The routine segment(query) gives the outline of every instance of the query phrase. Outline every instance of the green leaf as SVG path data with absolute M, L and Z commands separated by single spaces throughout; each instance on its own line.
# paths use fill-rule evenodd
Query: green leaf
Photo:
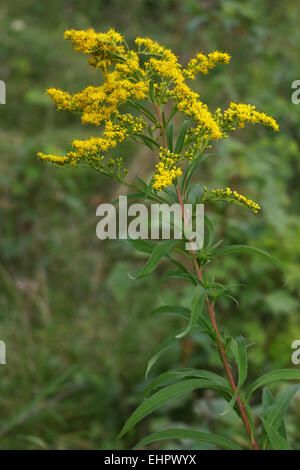
M 195 288 L 193 298 L 191 304 L 191 313 L 190 320 L 186 328 L 178 335 L 177 334 L 177 338 L 181 338 L 190 332 L 190 331 L 197 322 L 202 312 L 206 296 L 206 290 L 200 285 L 199 285 Z
M 242 336 L 237 336 L 239 337 L 234 338 L 232 344 L 232 348 L 236 363 L 237 363 L 238 369 L 238 383 L 237 388 L 238 392 L 239 392 L 245 381 L 247 377 L 248 370 L 247 355 L 247 349 L 246 345 L 245 340 Z
M 191 274 L 189 273 L 182 272 L 181 270 L 171 270 L 164 274 L 164 276 L 160 279 L 158 284 L 160 285 L 166 280 L 172 278 L 182 279 L 192 283 L 195 285 L 197 285 L 197 278 Z
M 132 133 L 131 135 L 138 137 L 139 137 L 144 141 L 145 145 L 151 149 L 152 150 L 154 150 L 155 145 L 158 149 L 160 146 L 155 140 L 148 136 L 144 134 L 142 134 Z
M 248 388 L 246 392 L 246 400 L 248 400 L 254 391 L 259 388 L 265 386 L 269 384 L 277 381 L 294 380 L 300 380 L 300 370 L 294 369 L 279 369 L 267 373 L 255 380 Z
M 296 385 L 289 387 L 280 393 L 276 399 L 274 404 L 270 406 L 264 414 L 264 417 L 277 431 L 279 427 L 289 406 L 291 401 L 295 395 L 300 389 L 300 385 Z
M 206 230 L 208 233 L 208 239 L 205 235 L 204 240 L 204 249 L 209 249 L 211 246 L 214 240 L 215 234 L 213 225 L 209 218 L 205 215 L 204 216 L 204 226 Z
M 182 191 L 185 186 L 187 189 L 188 185 L 188 184 L 193 174 L 196 170 L 198 166 L 201 162 L 203 155 L 202 153 L 201 155 L 196 158 L 196 159 L 191 162 L 193 163 L 188 164 L 183 174 L 181 184 L 181 189 Z
M 163 187 L 163 192 L 167 193 L 168 196 L 176 203 L 178 203 L 178 200 L 176 192 L 172 190 L 168 187 L 164 188 Z
M 157 122 L 156 118 L 155 117 L 151 112 L 149 109 L 144 106 L 139 102 L 137 102 L 130 98 L 129 103 L 137 109 L 138 109 L 144 113 L 152 122 L 156 124 Z
M 179 306 L 175 306 L 165 305 L 167 306 L 162 306 L 155 309 L 150 313 L 151 316 L 162 315 L 173 315 L 178 316 L 184 318 L 188 320 L 190 319 L 191 313 L 190 309 L 183 307 Z M 214 334 L 212 332 L 212 328 L 208 321 L 203 317 L 205 316 L 201 316 L 198 320 L 197 326 L 201 327 L 201 332 L 205 334 L 207 334 L 212 338 L 214 338 Z
M 161 259 L 162 259 L 174 244 L 177 243 L 177 240 L 165 240 L 156 244 L 155 248 L 154 248 L 148 261 L 137 276 L 136 275 L 135 279 L 139 279 L 144 277 L 151 273 L 156 267 Z
M 264 417 L 268 408 L 275 403 L 275 400 L 271 392 L 268 387 L 265 387 L 263 390 L 262 399 L 263 409 Z
M 172 314 L 188 319 L 190 318 L 190 309 L 184 307 L 178 306 L 165 305 L 157 308 L 153 310 L 149 315 L 154 316 L 164 314 Z
M 263 390 L 262 398 L 263 412 L 263 419 L 267 420 L 268 412 L 272 406 L 273 405 L 275 404 L 275 400 L 272 394 L 269 389 L 270 388 L 265 387 Z M 264 427 L 263 425 L 262 427 L 261 438 L 261 448 L 264 450 L 269 449 L 269 441 L 268 436 Z M 281 436 L 286 439 L 286 429 L 284 421 L 282 418 L 281 422 L 278 427 L 278 431 Z
M 186 439 L 198 442 L 203 442 L 216 445 L 221 448 L 232 450 L 242 450 L 238 445 L 233 442 L 222 436 L 200 431 L 196 431 L 185 429 L 181 429 L 169 429 L 161 431 L 156 432 L 146 437 L 139 442 L 133 449 L 137 449 L 142 447 L 150 443 L 162 440 L 169 439 Z
M 140 252 L 148 254 L 151 254 L 153 251 L 156 245 L 156 243 L 155 242 L 151 242 L 146 240 L 138 239 L 132 240 L 134 239 L 127 239 L 128 243 L 135 249 Z
M 163 353 L 178 342 L 178 340 L 176 335 L 177 333 L 169 336 L 166 340 L 162 345 L 157 353 L 154 354 L 148 362 L 145 375 L 146 380 L 151 369 Z M 182 331 L 181 329 L 180 332 Z
M 168 125 L 168 124 L 177 112 L 178 110 L 177 111 L 177 106 L 175 105 L 171 110 L 171 111 L 166 121 L 166 125 Z
M 150 80 L 149 87 L 149 95 L 152 102 L 156 101 L 155 100 L 155 95 L 154 84 L 153 80 Z
M 279 433 L 267 420 L 263 420 L 263 424 L 266 431 L 272 447 L 275 450 L 293 450 L 291 446 L 288 443 Z
M 229 245 L 229 246 L 216 250 L 211 253 L 213 257 L 235 253 L 243 253 L 258 254 L 263 257 L 279 266 L 282 271 L 284 272 L 284 267 L 282 263 L 276 258 L 272 256 L 263 250 L 259 249 L 258 248 L 246 245 Z
M 186 380 L 166 387 L 160 390 L 153 395 L 149 398 L 144 401 L 133 413 L 127 421 L 118 436 L 120 438 L 133 428 L 137 423 L 150 414 L 155 410 L 167 402 L 171 399 L 188 392 L 200 388 L 210 388 L 210 382 L 204 379 L 193 379 L 189 380 Z
M 189 273 L 189 272 L 185 266 L 177 260 L 171 257 L 172 256 L 168 254 L 167 256 L 173 264 L 175 264 L 182 272 Z
M 244 338 L 241 336 L 232 339 L 230 343 L 231 349 L 233 353 L 236 363 L 238 367 L 238 377 L 237 392 L 231 400 L 225 409 L 221 414 L 222 416 L 228 413 L 233 407 L 236 401 L 237 396 L 247 377 L 248 366 L 247 361 L 247 350 Z
M 184 173 L 182 180 L 182 187 L 188 188 L 189 186 L 190 180 L 200 164 L 201 163 L 207 158 L 210 156 L 214 156 L 214 154 L 208 154 L 202 153 L 196 158 L 195 158 L 191 164 L 187 166 L 186 170 Z
M 143 188 L 147 190 L 148 188 L 148 184 L 141 178 L 137 175 L 135 176 L 136 178 L 140 183 L 142 187 Z
M 189 123 L 189 120 L 185 120 L 182 124 L 179 130 L 179 131 L 175 147 L 175 149 L 174 153 L 176 154 L 180 154 L 183 147 L 185 135 L 186 135 L 186 131 Z
M 267 411 L 271 405 L 275 404 L 275 400 L 271 392 L 268 387 L 264 387 L 262 395 L 263 416 L 263 419 L 265 419 Z M 265 429 L 263 425 L 262 424 L 261 437 L 261 446 L 262 450 L 266 450 L 269 449 L 269 441 L 268 436 Z M 282 437 L 286 437 L 286 435 L 282 435 L 283 434 L 279 431 Z
M 171 151 L 172 153 L 173 149 L 173 141 L 174 127 L 172 122 L 170 122 L 167 126 L 166 131 L 166 135 L 168 147 Z
M 151 381 L 144 391 L 144 394 L 147 395 L 154 390 L 162 386 L 168 385 L 172 382 L 184 379 L 188 377 L 191 378 L 199 378 L 208 380 L 211 384 L 211 388 L 221 391 L 229 397 L 232 395 L 232 390 L 227 380 L 223 377 L 210 371 L 188 368 L 186 369 L 174 369 L 160 375 Z

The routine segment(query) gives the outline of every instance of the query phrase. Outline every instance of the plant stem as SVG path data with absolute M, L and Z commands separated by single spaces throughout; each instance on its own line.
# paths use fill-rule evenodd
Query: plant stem
M 165 128 L 164 128 L 162 116 L 160 108 L 158 104 L 155 104 L 156 111 L 161 128 L 161 132 L 163 140 L 164 145 L 167 149 L 168 148 L 166 136 Z
M 245 408 L 239 395 L 237 395 L 237 387 L 234 380 L 231 370 L 223 345 L 220 332 L 218 327 L 214 310 L 213 306 L 209 299 L 206 295 L 206 303 L 212 323 L 216 333 L 217 339 L 217 344 L 220 354 L 227 376 L 232 388 L 234 395 L 236 395 L 236 399 L 241 415 L 246 431 L 249 436 L 254 450 L 259 450 L 257 443 L 253 435 L 248 417 Z M 194 267 L 198 278 L 201 283 L 203 283 L 203 278 L 202 273 L 199 266 L 196 255 L 193 249 L 191 250 L 193 261 Z M 184 209 L 184 205 L 180 191 L 179 185 L 177 184 L 176 188 L 179 201 L 184 219 L 186 220 L 186 215 Z
M 236 395 L 236 399 L 247 434 L 249 435 L 252 446 L 254 450 L 260 450 L 253 435 L 250 423 L 243 403 L 240 397 L 237 393 L 237 387 L 235 383 L 222 341 L 220 332 L 217 323 L 213 306 L 206 295 L 206 302 L 211 320 L 217 336 L 217 344 L 219 351 L 227 376 L 232 388 L 234 395 Z M 168 148 L 165 129 L 163 123 L 161 111 L 159 105 L 155 104 L 156 111 L 159 122 L 161 126 L 161 131 L 164 144 L 166 148 Z M 195 251 L 192 249 L 191 251 L 195 270 L 198 278 L 201 283 L 203 283 L 203 276 L 196 257 Z M 176 187 L 178 198 L 184 220 L 186 221 L 186 215 L 184 209 L 184 205 L 179 186 L 177 183 Z

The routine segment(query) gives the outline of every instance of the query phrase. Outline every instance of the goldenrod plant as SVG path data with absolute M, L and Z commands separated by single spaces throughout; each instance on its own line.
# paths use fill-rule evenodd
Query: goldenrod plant
M 204 160 L 211 157 L 210 149 L 215 141 L 229 137 L 232 132 L 248 123 L 265 125 L 278 132 L 279 127 L 275 120 L 252 105 L 232 102 L 227 109 L 211 111 L 200 95 L 192 89 L 189 83 L 201 74 L 207 75 L 219 64 L 229 64 L 231 57 L 227 52 L 214 51 L 207 55 L 200 52 L 183 67 L 174 53 L 149 38 L 136 37 L 134 48 L 130 48 L 122 35 L 112 29 L 105 33 L 98 33 L 93 30 L 79 31 L 71 29 L 65 32 L 65 38 L 71 40 L 75 50 L 87 55 L 89 65 L 103 73 L 103 83 L 98 86 L 89 86 L 74 94 L 53 88 L 46 90 L 59 110 L 67 110 L 80 115 L 82 123 L 101 127 L 101 133 L 87 140 L 74 140 L 70 151 L 64 156 L 38 154 L 38 158 L 59 166 L 88 166 L 127 186 L 131 189 L 130 197 L 157 204 L 180 204 L 183 220 L 185 216 L 185 204 L 208 204 L 221 201 L 242 206 L 256 214 L 262 209 L 259 204 L 240 194 L 233 188 L 208 188 L 205 182 L 196 180 L 196 172 Z M 300 386 L 296 384 L 284 390 L 275 398 L 267 386 L 275 381 L 300 380 L 300 371 L 295 369 L 273 370 L 246 384 L 248 370 L 247 343 L 242 336 L 232 337 L 218 326 L 217 303 L 221 296 L 231 297 L 230 285 L 223 285 L 210 278 L 208 266 L 222 256 L 240 253 L 261 256 L 283 269 L 282 264 L 266 252 L 252 246 L 239 245 L 221 246 L 222 241 L 215 241 L 215 231 L 212 221 L 204 215 L 205 237 L 202 249 L 184 250 L 184 240 L 127 240 L 134 248 L 150 257 L 137 276 L 138 280 L 152 273 L 162 258 L 175 267 L 164 275 L 164 279 L 177 278 L 192 284 L 194 290 L 188 306 L 164 305 L 151 312 L 159 317 L 165 314 L 173 314 L 184 319 L 186 326 L 172 334 L 148 363 L 145 377 L 164 351 L 188 334 L 199 333 L 206 335 L 217 348 L 224 371 L 224 376 L 208 370 L 188 369 L 169 370 L 148 383 L 145 392 L 145 399 L 127 421 L 119 435 L 120 439 L 144 418 L 173 398 L 196 389 L 211 389 L 228 402 L 224 413 L 233 409 L 244 425 L 248 444 L 230 441 L 227 437 L 202 431 L 175 428 L 156 432 L 136 444 L 137 449 L 156 441 L 178 438 L 213 444 L 224 449 L 268 449 L 291 449 L 287 439 L 284 418 L 290 402 Z M 127 169 L 122 155 L 106 158 L 106 153 L 116 148 L 118 144 L 129 138 L 150 149 L 153 155 L 153 173 L 147 182 L 137 174 L 136 183 L 127 183 Z M 253 392 L 263 387 L 262 403 L 257 417 L 250 407 Z

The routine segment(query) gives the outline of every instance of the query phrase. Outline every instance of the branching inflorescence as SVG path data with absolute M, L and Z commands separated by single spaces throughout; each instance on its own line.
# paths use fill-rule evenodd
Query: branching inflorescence
M 154 150 L 158 150 L 158 139 L 155 135 L 157 129 L 166 123 L 158 123 L 150 110 L 140 106 L 146 100 L 160 106 L 169 102 L 173 104 L 171 115 L 180 112 L 190 118 L 189 125 L 182 144 L 183 153 L 170 152 L 166 159 L 165 150 L 159 149 L 159 162 L 156 166 L 153 178 L 153 189 L 159 191 L 173 183 L 182 173 L 181 167 L 188 161 L 194 160 L 213 141 L 227 137 L 228 132 L 244 126 L 245 122 L 264 124 L 278 131 L 278 126 L 274 119 L 258 111 L 251 105 L 231 103 L 229 108 L 223 112 L 218 108 L 213 114 L 206 104 L 201 101 L 199 94 L 192 90 L 186 81 L 195 79 L 199 73 L 207 74 L 218 64 L 227 64 L 230 60 L 230 54 L 216 51 L 207 55 L 200 53 L 183 68 L 174 53 L 148 38 L 135 38 L 135 50 L 129 49 L 123 37 L 112 29 L 105 33 L 97 33 L 91 29 L 86 31 L 68 30 L 64 37 L 71 40 L 75 50 L 89 55 L 89 65 L 103 72 L 103 84 L 97 87 L 89 86 L 83 90 L 72 95 L 67 92 L 53 88 L 47 90 L 48 95 L 54 100 L 58 110 L 65 110 L 80 114 L 82 123 L 97 126 L 104 126 L 101 136 L 83 140 L 74 140 L 71 151 L 65 156 L 38 154 L 41 159 L 58 164 L 75 166 L 83 162 L 112 175 L 104 155 L 129 137 L 149 145 Z M 126 111 L 130 106 L 141 111 L 141 116 L 134 116 Z M 122 178 L 126 176 L 126 170 L 121 172 Z M 120 178 L 120 171 L 116 176 Z
M 206 75 L 219 64 L 229 64 L 231 57 L 225 52 L 199 53 L 183 67 L 171 50 L 148 38 L 136 38 L 134 49 L 130 49 L 122 36 L 112 29 L 105 33 L 97 33 L 92 29 L 85 31 L 68 30 L 64 37 L 71 40 L 75 50 L 89 56 L 88 62 L 91 67 L 102 70 L 103 82 L 100 86 L 90 86 L 72 95 L 67 92 L 53 88 L 46 90 L 59 110 L 66 110 L 81 115 L 82 123 L 101 127 L 101 133 L 86 140 L 74 140 L 70 151 L 64 156 L 38 154 L 38 158 L 60 166 L 75 166 L 86 165 L 130 187 L 137 198 L 171 205 L 175 199 L 180 204 L 183 220 L 185 215 L 184 203 L 207 203 L 223 201 L 243 206 L 257 213 L 261 206 L 229 187 L 209 190 L 204 184 L 202 194 L 198 184 L 193 185 L 192 178 L 197 168 L 208 155 L 205 151 L 216 141 L 228 137 L 229 133 L 250 123 L 265 125 L 278 132 L 278 125 L 274 119 L 249 104 L 232 103 L 223 111 L 219 108 L 212 112 L 188 83 L 200 74 Z M 280 395 L 277 402 L 265 385 L 277 380 L 300 379 L 300 372 L 296 370 L 273 371 L 262 376 L 244 390 L 247 373 L 247 348 L 244 338 L 225 335 L 218 327 L 215 312 L 215 303 L 220 296 L 225 295 L 232 298 L 229 287 L 206 278 L 203 273 L 204 267 L 222 255 L 234 253 L 254 253 L 276 263 L 281 267 L 281 263 L 265 252 L 252 246 L 233 245 L 220 248 L 220 242 L 214 243 L 214 226 L 205 215 L 205 240 L 202 248 L 188 253 L 182 249 L 182 241 L 172 240 L 141 241 L 131 240 L 132 246 L 151 257 L 137 277 L 141 278 L 151 273 L 164 255 L 177 268 L 164 275 L 192 283 L 195 291 L 188 308 L 169 306 L 159 307 L 154 313 L 161 314 L 168 312 L 181 316 L 188 322 L 186 327 L 169 338 L 166 345 L 148 362 L 147 375 L 163 351 L 189 333 L 198 332 L 206 334 L 217 347 L 226 373 L 226 378 L 210 371 L 194 369 L 171 370 L 152 381 L 145 392 L 151 394 L 130 417 L 120 434 L 124 435 L 143 418 L 173 397 L 197 388 L 210 388 L 222 396 L 242 420 L 249 439 L 249 448 L 258 449 L 257 431 L 248 399 L 257 388 L 264 387 L 263 415 L 260 423 L 261 435 L 260 448 L 289 448 L 283 427 L 282 404 L 285 398 Z M 128 137 L 152 150 L 154 156 L 153 173 L 149 183 L 138 177 L 137 185 L 126 182 L 127 170 L 121 155 L 111 156 L 117 146 Z M 239 445 L 222 436 L 183 429 L 170 429 L 153 434 L 140 442 L 138 447 L 160 439 L 184 438 L 212 443 L 222 448 L 239 449 Z M 173 257 L 177 252 L 186 257 L 186 265 Z M 230 361 L 237 366 L 236 380 Z M 296 393 L 294 389 L 286 395 L 288 400 Z

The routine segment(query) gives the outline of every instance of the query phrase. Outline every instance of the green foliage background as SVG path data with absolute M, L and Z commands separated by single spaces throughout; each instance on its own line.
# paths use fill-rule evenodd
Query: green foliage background
M 231 100 L 251 103 L 275 117 L 280 125 L 280 134 L 258 127 L 247 127 L 213 149 L 221 157 L 204 164 L 205 172 L 198 174 L 199 180 L 213 187 L 230 186 L 262 204 L 263 212 L 256 216 L 244 209 L 219 204 L 210 215 L 220 229 L 219 235 L 229 243 L 252 244 L 278 257 L 286 265 L 287 285 L 283 286 L 282 276 L 272 266 L 258 258 L 226 257 L 210 270 L 218 279 L 241 284 L 235 288 L 240 301 L 238 308 L 230 300 L 222 301 L 217 308 L 219 323 L 233 334 L 243 334 L 249 343 L 256 343 L 249 349 L 250 375 L 252 379 L 275 368 L 291 367 L 291 343 L 300 337 L 299 305 L 300 259 L 299 181 L 300 173 L 300 107 L 291 103 L 291 83 L 299 78 L 300 18 L 298 2 L 271 0 L 236 1 L 232 0 L 183 1 L 167 0 L 86 1 L 72 0 L 42 2 L 29 0 L 0 3 L 0 78 L 7 83 L 7 105 L 0 105 L 0 336 L 7 344 L 7 365 L 0 367 L 0 449 L 129 449 L 143 436 L 170 424 L 217 432 L 244 444 L 244 430 L 232 413 L 220 416 L 226 405 L 211 392 L 195 392 L 164 407 L 119 442 L 116 437 L 129 414 L 141 401 L 146 363 L 169 333 L 182 325 L 179 320 L 150 318 L 149 311 L 161 304 L 155 293 L 159 272 L 149 278 L 133 282 L 127 275 L 144 262 L 126 243 L 98 241 L 95 234 L 97 204 L 116 197 L 118 187 L 90 170 L 60 169 L 42 164 L 35 157 L 36 152 L 64 154 L 73 138 L 96 135 L 97 128 L 83 128 L 77 118 L 67 113 L 58 113 L 43 91 L 50 86 L 75 91 L 89 84 L 99 84 L 99 73 L 87 67 L 85 57 L 74 52 L 62 36 L 66 28 L 105 30 L 112 25 L 131 41 L 138 35 L 147 35 L 172 48 L 184 63 L 197 51 L 226 50 L 232 55 L 231 63 L 200 79 L 199 88 L 202 99 L 213 107 L 228 105 Z M 185 339 L 179 348 L 168 351 L 154 368 L 152 376 L 169 368 L 184 366 L 221 370 L 216 352 L 211 350 L 203 336 Z M 288 432 L 293 447 L 300 449 L 300 395 L 294 399 L 288 418 Z M 174 304 L 184 304 L 192 292 L 173 281 L 160 290 L 162 300 Z M 129 166 L 138 171 L 149 156 L 129 143 L 122 148 Z M 163 443 L 164 448 L 192 448 L 192 443 L 179 441 Z M 159 274 L 166 268 L 162 262 Z

